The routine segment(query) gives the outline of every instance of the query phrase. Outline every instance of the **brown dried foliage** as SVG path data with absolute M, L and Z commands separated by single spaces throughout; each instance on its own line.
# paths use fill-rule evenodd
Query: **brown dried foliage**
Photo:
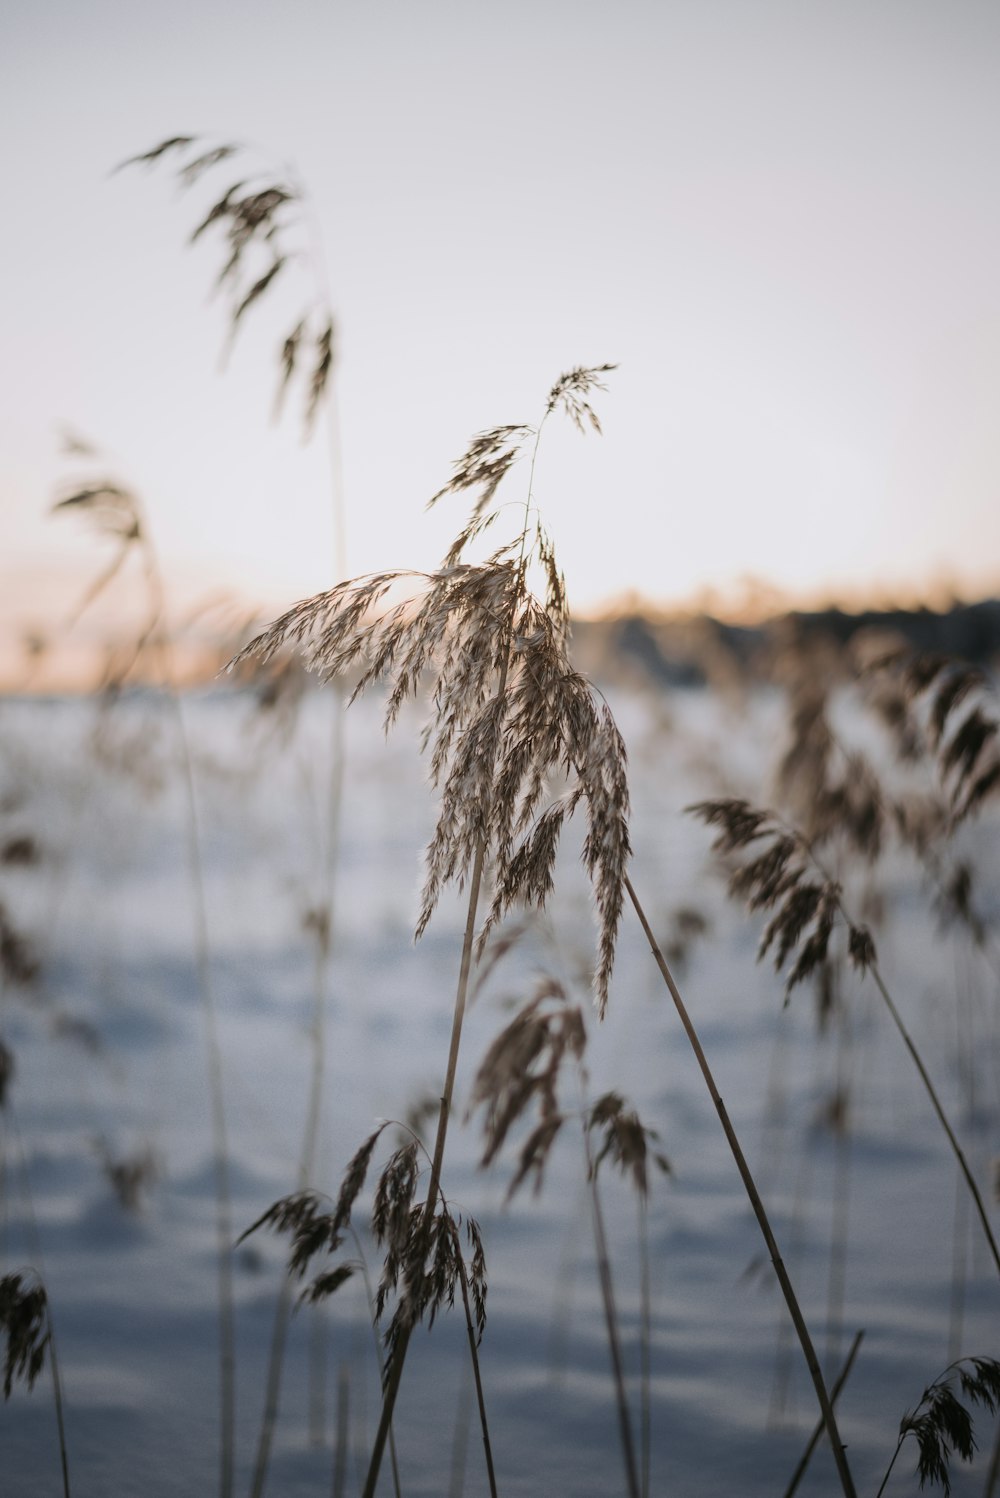
M 397 1350 L 402 1348 L 413 1326 L 425 1318 L 431 1327 L 440 1309 L 453 1307 L 456 1291 L 464 1278 L 470 1293 L 477 1333 L 480 1340 L 485 1329 L 487 1287 L 485 1258 L 479 1226 L 472 1217 L 465 1220 L 466 1236 L 473 1255 L 466 1264 L 462 1244 L 462 1219 L 452 1214 L 443 1199 L 430 1225 L 425 1222 L 423 1203 L 412 1207 L 405 1222 L 405 1231 L 390 1243 L 376 1297 L 376 1320 L 381 1320 L 390 1296 L 396 1295 L 395 1309 L 383 1337 L 387 1353 L 383 1382 L 388 1382 Z
M 979 668 L 942 654 L 917 653 L 898 649 L 885 652 L 866 664 L 863 674 L 871 689 L 873 703 L 892 723 L 905 723 L 905 738 L 911 757 L 922 751 L 933 758 L 953 826 L 973 814 L 1000 788 L 1000 724 L 995 714 L 995 702 L 987 678 Z
M 412 1139 L 391 1154 L 376 1183 L 372 1201 L 370 1224 L 373 1240 L 384 1252 L 383 1267 L 375 1299 L 375 1321 L 382 1321 L 389 1301 L 395 1299 L 395 1308 L 384 1338 L 390 1355 L 384 1373 L 386 1378 L 402 1332 L 427 1316 L 431 1325 L 442 1306 L 453 1304 L 456 1287 L 465 1273 L 471 1295 L 480 1338 L 485 1327 L 486 1267 L 479 1227 L 471 1217 L 464 1222 L 472 1257 L 466 1266 L 461 1250 L 461 1219 L 452 1216 L 443 1197 L 430 1225 L 425 1222 L 425 1203 L 415 1200 L 419 1179 L 419 1145 Z M 292 1236 L 288 1272 L 302 1278 L 317 1254 L 334 1254 L 341 1248 L 357 1199 L 363 1189 L 378 1139 L 389 1125 L 384 1123 L 366 1138 L 347 1165 L 332 1212 L 315 1191 L 299 1191 L 276 1202 L 242 1234 L 239 1243 L 263 1226 Z M 316 1304 L 333 1294 L 354 1274 L 355 1264 L 344 1260 L 317 1274 L 303 1291 L 300 1300 Z
M 44 1365 L 45 1354 L 50 1340 L 46 1290 L 37 1280 L 33 1283 L 20 1273 L 13 1273 L 0 1278 L 0 1326 L 6 1341 L 4 1364 L 4 1398 L 9 1399 L 15 1380 L 23 1380 L 30 1391 Z
M 476 1074 L 470 1098 L 470 1112 L 485 1107 L 483 1167 L 488 1166 L 498 1154 L 514 1124 L 537 1109 L 538 1119 L 521 1147 L 517 1168 L 507 1192 L 509 1200 L 528 1176 L 533 1176 L 536 1195 L 541 1189 L 546 1161 L 566 1117 L 558 1103 L 557 1086 L 563 1062 L 568 1058 L 580 1064 L 587 1044 L 582 1010 L 569 1002 L 561 984 L 552 977 L 541 979 L 535 993 L 491 1044 Z
M 729 879 L 730 894 L 741 897 L 751 911 L 773 911 L 759 944 L 758 960 L 774 949 L 775 971 L 782 970 L 793 953 L 797 954 L 786 976 L 786 995 L 807 978 L 820 973 L 827 960 L 832 934 L 839 919 L 848 925 L 848 956 L 855 967 L 862 971 L 875 962 L 875 942 L 866 927 L 846 922 L 841 903 L 841 886 L 817 869 L 806 841 L 769 812 L 753 808 L 743 799 L 698 802 L 687 810 L 718 831 L 712 848 L 729 859 L 754 846 L 753 857 L 735 860 Z
M 215 282 L 215 291 L 226 288 L 230 295 L 229 342 L 233 340 L 247 312 L 264 298 L 286 266 L 304 254 L 296 242 L 302 240 L 303 193 L 297 185 L 266 172 L 263 176 L 251 167 L 212 202 L 189 236 L 192 245 L 211 232 L 220 238 L 224 260 Z M 279 345 L 275 416 L 280 414 L 288 386 L 300 370 L 304 380 L 304 433 L 310 435 L 334 365 L 334 324 L 330 310 L 319 295 L 312 300 Z M 224 162 L 247 154 L 246 148 L 236 143 L 205 144 L 202 137 L 181 135 L 170 138 L 119 165 L 157 166 L 168 156 L 176 161 L 176 175 L 183 189 L 190 188 Z
M 607 1159 L 616 1166 L 620 1173 L 631 1181 L 643 1202 L 649 1196 L 648 1166 L 650 1161 L 664 1174 L 670 1174 L 670 1163 L 666 1156 L 655 1147 L 659 1140 L 658 1132 L 644 1126 L 636 1112 L 627 1107 L 624 1099 L 617 1092 L 608 1092 L 597 1100 L 588 1110 L 586 1127 L 600 1138 L 599 1146 L 593 1156 L 593 1172 L 595 1176 L 602 1162 Z
M 569 662 L 569 608 L 551 544 L 539 523 L 529 539 L 529 506 L 523 532 L 477 565 L 462 560 L 469 542 L 498 518 L 491 506 L 498 484 L 537 432 L 524 425 L 494 429 L 475 438 L 436 500 L 447 492 L 479 491 L 469 519 L 438 570 L 430 574 L 387 572 L 352 580 L 295 605 L 254 639 L 232 662 L 269 661 L 279 651 L 295 648 L 324 680 L 360 671 L 351 701 L 376 682 L 388 683 L 385 728 L 392 727 L 405 701 L 426 685 L 433 708 L 421 742 L 430 752 L 431 779 L 441 794 L 437 824 L 428 852 L 417 936 L 423 934 L 445 886 L 466 882 L 481 842 L 492 860 L 494 896 L 479 941 L 516 905 L 543 908 L 551 890 L 562 825 L 582 804 L 588 823 L 581 856 L 592 883 L 600 925 L 595 991 L 601 1011 L 606 1005 L 630 847 L 625 748 L 610 712 Z M 599 371 L 573 371 L 553 387 L 547 410 L 588 411 L 587 397 Z M 546 582 L 543 601 L 528 589 L 528 566 L 534 557 Z M 405 585 L 407 597 L 390 602 Z

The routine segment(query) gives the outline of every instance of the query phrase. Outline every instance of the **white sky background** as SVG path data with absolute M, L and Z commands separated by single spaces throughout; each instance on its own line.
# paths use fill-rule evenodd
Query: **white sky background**
M 633 591 L 668 606 L 707 589 L 732 600 L 750 576 L 796 595 L 911 597 L 944 582 L 971 593 L 1000 587 L 1000 7 L 992 0 L 764 3 L 752 0 L 491 3 L 177 0 L 160 7 L 129 0 L 38 0 L 4 8 L 0 25 L 4 224 L 0 289 L 0 618 L 53 606 L 45 578 L 70 600 L 106 552 L 71 520 L 45 518 L 57 485 L 85 471 L 57 452 L 63 423 L 108 451 L 108 469 L 138 488 L 173 588 L 235 587 L 276 607 L 333 582 L 328 454 L 321 435 L 303 450 L 294 416 L 270 425 L 276 346 L 294 318 L 269 299 L 250 314 L 224 375 L 219 370 L 226 306 L 208 299 L 219 247 L 183 248 L 199 207 L 233 178 L 226 163 L 195 196 L 177 192 L 169 165 L 108 175 L 112 165 L 176 132 L 255 142 L 276 171 L 291 163 L 315 202 L 340 338 L 338 386 L 351 570 L 435 563 L 462 516 L 458 500 L 428 518 L 422 509 L 476 430 L 538 418 L 551 382 L 571 365 L 618 361 L 599 404 L 604 438 L 551 427 L 536 488 L 578 611 Z M 285 289 L 292 310 L 310 294 L 305 264 Z

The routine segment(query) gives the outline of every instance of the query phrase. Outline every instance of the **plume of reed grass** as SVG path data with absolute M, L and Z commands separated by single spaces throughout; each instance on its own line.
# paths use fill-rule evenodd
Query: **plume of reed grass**
M 381 1324 L 391 1301 L 395 1302 L 383 1335 L 386 1357 L 378 1359 L 384 1389 L 388 1385 L 401 1346 L 405 1346 L 414 1327 L 425 1318 L 431 1327 L 442 1308 L 453 1306 L 456 1292 L 461 1291 L 491 1494 L 496 1498 L 496 1485 L 478 1349 L 486 1324 L 486 1261 L 479 1227 L 474 1218 L 455 1215 L 440 1188 L 429 1233 L 426 1224 L 426 1205 L 417 1201 L 419 1141 L 413 1136 L 394 1151 L 384 1165 L 375 1186 L 371 1212 L 371 1233 L 385 1256 L 377 1290 L 369 1296 L 375 1326 Z M 318 1272 L 300 1294 L 299 1303 L 320 1304 L 338 1291 L 365 1262 L 338 1257 L 348 1235 L 359 1245 L 352 1221 L 353 1209 L 364 1187 L 379 1139 L 390 1124 L 381 1123 L 359 1147 L 345 1169 L 339 1194 L 332 1211 L 324 1210 L 324 1202 L 314 1191 L 300 1191 L 273 1204 L 241 1235 L 240 1242 L 263 1226 L 291 1235 L 288 1277 L 301 1280 L 317 1255 L 326 1254 L 333 1265 Z M 388 1432 L 396 1490 L 399 1483 L 390 1425 Z M 467 1240 L 470 1255 L 467 1263 L 462 1238 Z
M 476 436 L 432 504 L 452 493 L 475 493 L 471 512 L 436 573 L 424 577 L 422 595 L 393 603 L 389 595 L 415 574 L 383 573 L 344 584 L 296 605 L 247 646 L 234 663 L 252 657 L 265 661 L 290 644 L 303 649 L 310 667 L 329 680 L 360 664 L 362 672 L 353 696 L 384 676 L 391 680 L 385 727 L 393 724 L 405 699 L 428 677 L 434 710 L 423 739 L 431 751 L 431 777 L 441 788 L 441 813 L 430 845 L 417 934 L 422 935 L 447 884 L 468 885 L 469 895 L 444 1089 L 423 1220 L 428 1235 L 433 1225 L 477 934 L 480 893 L 488 856 L 493 866 L 494 900 L 478 934 L 480 950 L 489 930 L 515 905 L 543 906 L 552 886 L 552 868 L 563 823 L 582 803 L 590 823 L 583 855 L 594 889 L 601 933 L 595 987 L 600 1008 L 606 1004 L 621 904 L 621 874 L 629 852 L 624 748 L 609 711 L 597 707 L 590 688 L 569 665 L 567 596 L 551 542 L 534 512 L 533 475 L 542 430 L 551 413 L 562 409 L 580 430 L 601 428 L 589 398 L 611 366 L 572 369 L 554 384 L 537 428 L 521 423 L 491 429 Z M 478 566 L 463 560 L 468 546 L 500 518 L 494 501 L 500 484 L 527 451 L 532 455 L 520 531 Z M 372 1498 L 411 1331 L 402 1331 L 392 1360 L 365 1493 Z M 567 793 L 538 815 L 550 778 L 571 778 Z M 528 588 L 528 569 L 536 560 L 546 588 L 542 602 Z
M 625 894 L 634 906 L 702 1070 L 776 1269 L 818 1396 L 846 1498 L 854 1498 L 854 1487 L 819 1364 L 764 1209 L 695 1030 L 626 871 L 630 851 L 625 747 L 607 705 L 598 708 L 588 685 L 569 665 L 566 589 L 549 538 L 537 519 L 531 540 L 534 467 L 542 430 L 550 414 L 562 408 L 580 430 L 601 428 L 589 398 L 610 366 L 572 369 L 552 386 L 540 425 L 499 426 L 477 435 L 432 504 L 450 492 L 479 491 L 470 515 L 437 572 L 423 577 L 422 595 L 393 602 L 391 594 L 415 575 L 389 571 L 345 584 L 293 606 L 233 659 L 266 661 L 290 645 L 302 650 L 310 667 L 327 680 L 361 665 L 355 696 L 384 676 L 391 680 L 385 727 L 391 727 L 406 699 L 428 678 L 434 711 L 425 731 L 433 781 L 442 787 L 441 809 L 430 849 L 417 935 L 423 933 L 446 883 L 469 888 L 467 916 L 435 1149 L 423 1220 L 429 1234 L 436 1202 L 472 965 L 491 928 L 517 905 L 542 909 L 552 888 L 553 864 L 563 822 L 583 803 L 589 821 L 582 855 L 593 885 L 600 932 L 594 990 L 600 1014 L 604 1011 Z M 501 483 L 527 449 L 532 453 L 521 533 L 477 566 L 464 561 L 466 548 L 499 519 L 493 501 Z M 408 1339 L 406 1332 L 390 1370 L 364 1496 L 373 1498 Z M 488 853 L 493 865 L 494 900 L 476 941 L 479 898 Z M 546 583 L 544 604 L 527 589 L 527 565 L 536 556 Z M 550 777 L 561 773 L 570 788 L 539 813 Z
M 575 1063 L 582 1092 L 587 1087 L 583 1062 L 587 1038 L 582 1009 L 570 1003 L 561 982 L 548 976 L 539 981 L 535 992 L 491 1044 L 477 1072 L 470 1099 L 470 1108 L 485 1107 L 482 1165 L 486 1168 L 496 1158 L 513 1126 L 537 1109 L 538 1119 L 521 1145 L 518 1164 L 507 1191 L 508 1202 L 530 1175 L 536 1195 L 541 1190 L 546 1162 L 568 1116 L 560 1106 L 557 1089 L 563 1062 Z M 599 1105 L 583 1109 L 583 1140 L 599 1281 L 609 1347 L 626 1484 L 630 1498 L 640 1498 L 640 1479 L 625 1379 L 624 1363 L 603 1211 L 597 1184 L 598 1161 L 616 1149 L 621 1159 L 625 1150 L 643 1185 L 645 1181 L 644 1131 L 626 1142 L 620 1100 L 609 1096 Z M 606 1138 L 596 1157 L 592 1144 L 591 1129 L 604 1126 Z
M 867 926 L 853 921 L 844 906 L 842 886 L 821 867 L 811 843 L 769 811 L 755 808 L 741 798 L 696 803 L 688 810 L 717 830 L 712 848 L 725 856 L 752 854 L 734 867 L 728 883 L 731 895 L 743 898 L 751 911 L 773 911 L 760 940 L 758 960 L 773 950 L 775 967 L 779 972 L 794 955 L 786 977 L 786 1003 L 793 989 L 814 974 L 824 963 L 836 928 L 846 929 L 848 960 L 861 975 L 869 973 L 915 1066 L 971 1194 L 996 1268 L 1000 1275 L 1000 1253 L 979 1188 L 922 1057 L 880 972 L 874 940 Z
M 955 1385 L 970 1403 L 995 1415 L 1000 1407 L 1000 1363 L 991 1358 L 969 1357 L 951 1364 L 923 1393 L 916 1407 L 902 1417 L 896 1448 L 875 1498 L 880 1498 L 907 1437 L 912 1435 L 917 1442 L 918 1454 L 917 1472 L 921 1489 L 927 1484 L 941 1486 L 946 1498 L 951 1492 L 950 1459 L 953 1454 L 970 1463 L 976 1450 L 971 1410 L 956 1396 Z

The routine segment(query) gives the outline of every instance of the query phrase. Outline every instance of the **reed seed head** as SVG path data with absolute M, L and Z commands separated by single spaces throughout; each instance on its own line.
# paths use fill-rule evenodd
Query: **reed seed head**
M 537 430 L 521 425 L 494 428 L 477 436 L 432 504 L 449 492 L 479 491 L 469 518 L 437 571 L 429 574 L 386 572 L 348 581 L 295 605 L 248 644 L 230 666 L 252 659 L 264 663 L 289 647 L 302 652 L 310 669 L 326 681 L 349 672 L 358 674 L 351 701 L 377 681 L 387 682 L 386 731 L 393 725 L 404 703 L 426 686 L 432 709 L 421 740 L 430 754 L 431 779 L 440 792 L 438 819 L 429 848 L 416 936 L 423 935 L 445 886 L 465 884 L 481 846 L 492 861 L 494 897 L 480 933 L 480 943 L 513 906 L 543 907 L 550 893 L 562 825 L 581 806 L 588 824 L 581 855 L 593 887 L 599 930 L 595 993 L 602 1014 L 607 1000 L 630 848 L 625 747 L 609 710 L 569 662 L 567 598 L 552 546 L 539 524 L 530 538 L 527 505 L 523 530 L 480 564 L 463 561 L 467 544 L 499 518 L 492 504 L 498 486 Z M 554 385 L 547 409 L 587 415 L 587 396 L 607 367 L 573 371 Z M 539 601 L 527 587 L 527 568 L 532 554 L 541 562 L 547 597 Z

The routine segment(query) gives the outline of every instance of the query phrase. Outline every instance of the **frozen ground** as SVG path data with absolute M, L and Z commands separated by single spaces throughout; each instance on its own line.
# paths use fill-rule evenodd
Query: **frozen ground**
M 0 1025 L 18 1064 L 2 1126 L 1 1272 L 35 1266 L 49 1290 L 65 1395 L 72 1492 L 83 1495 L 211 1495 L 218 1487 L 215 1213 L 204 1013 L 195 957 L 196 909 L 176 720 L 168 706 L 140 694 L 102 714 L 88 700 L 0 700 L 0 834 L 34 838 L 39 861 L 0 867 L 0 901 L 42 959 L 36 985 L 3 990 Z M 655 704 L 628 694 L 613 702 L 632 754 L 636 887 L 665 936 L 678 906 L 698 906 L 711 922 L 680 972 L 684 991 L 767 1204 L 828 1374 L 837 1370 L 857 1329 L 866 1336 L 838 1409 L 860 1493 L 876 1492 L 903 1413 L 956 1355 L 1000 1355 L 1000 1290 L 948 1150 L 914 1071 L 871 985 L 848 980 L 842 1022 L 819 1034 L 808 990 L 784 1009 L 782 980 L 753 961 L 758 928 L 724 900 L 704 829 L 681 813 L 686 802 L 721 791 L 767 798 L 764 770 L 781 730 L 778 704 L 762 695 L 735 707 L 700 692 Z M 654 1182 L 648 1217 L 652 1263 L 652 1493 L 770 1498 L 782 1492 L 815 1421 L 813 1396 L 713 1109 L 632 916 L 625 916 L 608 1021 L 589 1026 L 590 1093 L 616 1087 L 660 1134 L 673 1174 Z M 211 987 L 219 1017 L 236 1232 L 295 1186 L 310 1067 L 316 949 L 305 918 L 321 897 L 332 701 L 312 694 L 289 741 L 279 741 L 247 696 L 221 690 L 187 701 L 184 712 L 195 766 Z M 342 1167 L 377 1119 L 397 1118 L 441 1085 L 463 912 L 449 901 L 418 947 L 409 938 L 432 811 L 411 717 L 384 743 L 376 702 L 351 709 L 328 1001 L 318 1188 L 336 1192 Z M 625 1491 L 577 1133 L 565 1131 L 538 1198 L 526 1190 L 505 1207 L 512 1152 L 487 1174 L 477 1169 L 481 1124 L 458 1107 L 444 1179 L 450 1201 L 481 1219 L 489 1262 L 489 1323 L 481 1350 L 500 1494 L 592 1497 Z M 890 916 L 879 946 L 883 967 L 929 1061 L 985 1193 L 1000 1146 L 1000 1025 L 996 979 L 967 942 L 940 934 L 917 873 L 895 862 L 881 876 Z M 337 1407 L 351 1441 L 345 1491 L 354 1493 L 378 1409 L 372 1345 L 360 1279 L 353 1280 L 320 1318 L 301 1310 L 292 1322 L 269 1490 L 278 1498 L 330 1492 Z M 395 1423 L 403 1490 L 408 1497 L 487 1492 L 458 1313 L 415 1340 Z M 572 982 L 592 951 L 586 885 L 568 856 L 547 942 L 531 937 L 500 968 L 473 1008 L 463 1046 L 460 1093 L 508 1010 L 547 965 Z M 283 1245 L 261 1233 L 236 1252 L 237 1492 L 248 1491 Z M 0 1407 L 0 1490 L 13 1498 L 48 1498 L 61 1488 L 49 1373 Z M 635 1199 L 609 1174 L 604 1188 L 626 1352 L 638 1414 L 639 1285 Z M 158 1172 L 132 1212 L 118 1202 L 101 1162 L 151 1151 Z M 981 1494 L 994 1431 L 982 1421 L 978 1466 L 956 1473 L 955 1493 Z M 801 1492 L 839 1491 L 828 1451 L 819 1447 Z M 840 1085 L 850 1088 L 850 1129 L 838 1134 L 823 1124 L 824 1110 Z M 903 1452 L 888 1493 L 913 1493 L 915 1453 Z M 995 826 L 982 825 L 976 846 L 997 884 Z

